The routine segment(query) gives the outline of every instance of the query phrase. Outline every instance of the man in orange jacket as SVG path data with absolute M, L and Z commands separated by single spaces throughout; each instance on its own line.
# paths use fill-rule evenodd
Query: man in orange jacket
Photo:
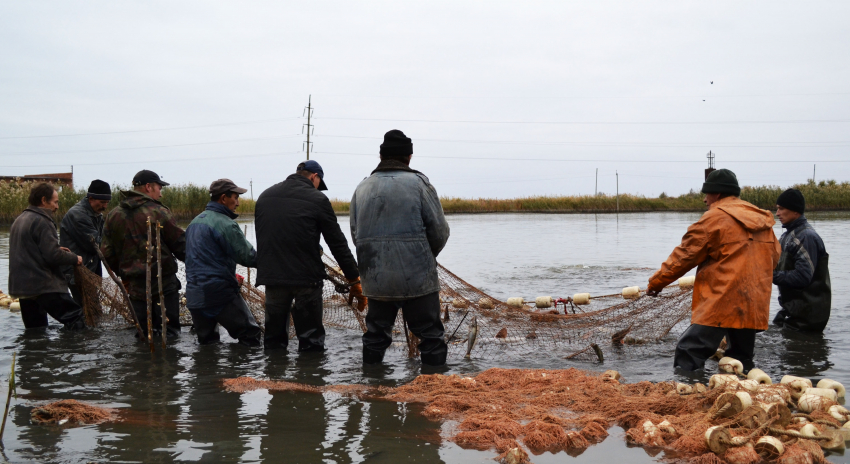
M 706 360 L 713 355 L 725 336 L 728 343 L 726 355 L 740 360 L 748 371 L 751 367 L 756 333 L 767 329 L 773 274 L 781 252 L 781 247 L 772 229 L 775 222 L 772 214 L 738 198 L 740 190 L 736 176 L 732 171 L 721 169 L 711 173 L 703 184 L 704 202 L 710 208 L 698 221 L 689 227 L 680 244 L 649 280 L 647 294 L 654 297 L 665 287 L 696 266 L 697 272 L 693 294 L 691 325 L 679 339 L 674 358 L 674 367 L 690 371 L 702 370 Z

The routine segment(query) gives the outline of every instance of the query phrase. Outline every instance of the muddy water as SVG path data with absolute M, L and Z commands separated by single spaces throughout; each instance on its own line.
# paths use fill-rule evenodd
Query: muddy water
M 304 355 L 248 349 L 227 343 L 199 348 L 187 328 L 179 341 L 151 355 L 144 346 L 135 342 L 131 331 L 94 330 L 81 334 L 67 334 L 54 325 L 45 331 L 23 331 L 19 315 L 0 310 L 0 376 L 4 390 L 12 352 L 18 352 L 19 398 L 14 401 L 5 434 L 3 456 L 10 462 L 281 462 L 387 463 L 392 462 L 490 462 L 495 453 L 463 450 L 440 437 L 450 425 L 425 420 L 417 406 L 383 402 L 364 402 L 335 396 L 257 391 L 243 394 L 225 393 L 219 379 L 243 375 L 320 384 L 360 382 L 393 385 L 410 380 L 422 371 L 418 363 L 405 360 L 399 353 L 388 355 L 386 367 L 364 370 L 360 363 L 360 342 L 357 332 L 329 329 L 327 353 Z M 464 279 L 497 297 L 550 295 L 565 296 L 578 292 L 611 293 L 630 285 L 643 285 L 699 214 L 657 213 L 613 215 L 499 215 L 451 216 L 452 236 L 439 261 Z M 834 290 L 832 319 L 824 337 L 804 337 L 772 329 L 758 336 L 756 363 L 774 378 L 786 373 L 815 378 L 830 377 L 850 386 L 850 362 L 848 358 L 850 290 L 844 283 L 850 281 L 850 213 L 810 216 L 828 248 Z M 629 381 L 674 379 L 671 366 L 672 343 L 657 347 L 656 354 L 637 360 L 607 360 L 604 366 L 567 362 L 557 353 L 544 353 L 521 362 L 453 361 L 448 372 L 473 373 L 493 366 L 607 369 L 619 369 Z M 95 426 L 34 426 L 29 423 L 30 409 L 41 402 L 67 398 L 90 401 L 119 408 L 123 421 Z M 607 440 L 576 457 L 547 453 L 533 458 L 535 463 L 574 462 L 656 462 L 661 456 L 650 456 L 641 448 L 627 448 L 617 427 Z M 6 282 L 8 271 L 8 232 L 0 232 L 0 282 Z M 832 462 L 845 462 L 845 456 L 830 456 Z M 248 237 L 253 240 L 252 224 L 248 223 Z M 717 367 L 711 363 L 706 367 L 710 375 Z M 347 218 L 339 218 L 346 232 Z

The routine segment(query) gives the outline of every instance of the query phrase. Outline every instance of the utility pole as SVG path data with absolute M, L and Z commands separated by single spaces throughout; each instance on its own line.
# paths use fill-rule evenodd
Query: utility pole
M 715 154 L 711 151 L 705 156 L 708 160 L 708 167 L 705 171 L 705 178 L 707 179 L 708 175 L 712 172 L 715 171 Z
M 252 178 L 249 183 L 250 187 L 251 198 L 253 202 L 254 201 L 253 190 L 253 183 Z
M 305 112 L 307 117 L 306 129 L 306 133 L 307 137 L 306 142 L 306 150 L 307 160 L 311 159 L 310 158 L 310 154 L 311 144 L 310 138 L 313 126 L 311 124 L 311 118 L 313 109 L 311 105 L 311 94 L 308 98 L 308 104 L 301 116 L 303 116 Z M 304 125 L 302 125 L 302 133 L 304 133 Z
M 616 179 L 616 198 L 617 210 L 617 214 L 619 211 L 619 190 L 618 177 L 618 173 L 619 172 L 615 171 Z
M 595 196 L 598 196 L 598 168 L 596 168 L 596 175 L 595 192 Z
M 816 167 L 816 163 L 813 167 L 813 174 L 812 181 L 813 183 L 817 182 L 815 180 Z

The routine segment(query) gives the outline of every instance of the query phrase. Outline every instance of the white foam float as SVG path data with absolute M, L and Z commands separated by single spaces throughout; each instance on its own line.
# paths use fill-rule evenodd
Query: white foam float
M 822 396 L 810 394 L 803 394 L 796 403 L 799 410 L 806 413 L 810 413 L 816 411 L 825 411 L 830 406 L 834 404 L 834 402 Z
M 710 377 L 709 382 L 708 389 L 723 388 L 728 388 L 738 386 L 739 380 L 737 376 L 730 374 L 715 374 Z
M 723 357 L 718 363 L 718 367 L 721 371 L 733 374 L 743 374 L 743 364 L 736 359 L 729 357 Z
M 680 288 L 684 288 L 693 287 L 695 283 L 695 276 L 685 276 L 687 277 L 683 277 L 678 280 L 678 285 Z
M 850 420 L 850 411 L 843 406 L 839 405 L 833 405 L 828 408 L 828 412 L 831 416 L 840 421 L 846 421 Z
M 739 385 L 745 389 L 751 392 L 759 392 L 761 384 L 755 379 L 748 379 L 739 381 Z
M 790 389 L 791 393 L 791 397 L 796 400 L 802 395 L 806 388 L 811 388 L 812 384 L 810 380 L 804 378 L 786 375 L 781 378 L 780 384 L 785 385 Z
M 765 385 L 772 385 L 772 381 L 770 377 L 766 373 L 760 369 L 754 368 L 749 371 L 747 375 L 747 379 L 753 380 L 757 380 L 760 384 Z
M 579 305 L 585 305 L 590 303 L 591 296 L 590 293 L 578 293 L 573 295 L 572 299 L 574 304 Z
M 822 379 L 817 383 L 817 388 L 822 388 L 831 389 L 835 390 L 838 398 L 841 398 L 845 397 L 845 387 L 840 383 L 836 381 L 829 379 Z
M 538 308 L 548 308 L 552 306 L 553 306 L 553 298 L 550 296 L 538 296 L 535 300 L 535 306 Z
M 770 436 L 764 436 L 757 441 L 754 447 L 755 451 L 766 461 L 772 461 L 776 459 L 784 453 L 784 446 L 778 438 Z
M 484 297 L 483 296 L 480 300 L 479 298 L 478 304 L 481 309 L 494 309 L 494 305 L 493 301 L 488 298 Z
M 636 299 L 640 297 L 640 286 L 632 286 L 623 288 L 622 293 L 622 297 L 625 299 Z
M 507 305 L 514 308 L 522 308 L 524 304 L 524 299 L 521 297 L 513 297 L 507 299 Z
M 804 394 L 811 395 L 815 395 L 823 397 L 828 399 L 832 401 L 837 401 L 837 395 L 835 390 L 823 388 L 808 388 L 804 390 Z

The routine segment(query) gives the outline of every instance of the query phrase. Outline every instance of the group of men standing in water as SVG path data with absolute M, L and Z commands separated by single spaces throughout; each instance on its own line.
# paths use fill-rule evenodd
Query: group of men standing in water
M 147 332 L 146 263 L 149 227 L 161 227 L 162 289 L 157 288 L 157 275 L 151 279 L 153 305 L 165 307 L 168 336 L 175 337 L 180 333 L 177 260 L 186 262 L 186 305 L 192 314 L 194 329 L 201 344 L 219 342 L 218 324 L 243 345 L 287 348 L 290 316 L 297 334 L 299 351 L 324 351 L 325 332 L 322 322 L 322 290 L 326 272 L 322 258 L 321 235 L 346 278 L 352 300 L 362 312 L 368 303 L 363 339 L 363 363 L 379 364 L 392 341 L 392 331 L 399 309 L 416 338 L 423 364 L 440 366 L 446 363 L 447 348 L 440 316 L 439 283 L 435 260 L 449 238 L 449 228 L 436 191 L 425 175 L 409 167 L 413 142 L 399 130 L 386 132 L 377 168 L 358 185 L 350 204 L 351 235 L 358 259 L 353 256 L 328 198 L 319 191 L 326 190 L 323 168 L 313 159 L 299 164 L 292 176 L 262 192 L 256 203 L 257 250 L 248 241 L 235 221 L 240 196 L 247 191 L 226 178 L 210 185 L 210 202 L 184 231 L 161 202 L 162 188 L 169 185 L 152 171 L 140 170 L 119 206 L 102 217 L 112 193 L 108 183 L 93 181 L 87 195 L 64 216 L 59 237 L 51 215 L 58 209 L 58 193 L 49 183 L 34 186 L 30 195 L 28 208 L 15 220 L 10 233 L 9 293 L 20 298 L 25 328 L 46 327 L 48 314 L 70 329 L 84 328 L 79 282 L 74 281 L 74 267 L 83 265 L 100 276 L 102 260 L 121 277 L 140 325 Z M 702 189 L 709 210 L 689 228 L 681 243 L 648 282 L 646 294 L 657 297 L 662 289 L 697 266 L 691 324 L 678 341 L 673 366 L 688 371 L 701 370 L 725 337 L 728 344 L 726 354 L 740 360 L 748 370 L 752 366 L 756 333 L 767 330 L 772 283 L 778 285 L 781 309 L 773 321 L 776 325 L 802 331 L 822 332 L 830 316 L 831 301 L 828 256 L 822 241 L 805 217 L 805 200 L 800 190 L 788 189 L 777 198 L 777 216 L 786 230 L 778 241 L 773 231 L 774 215 L 742 200 L 736 175 L 722 168 L 708 175 Z M 240 293 L 241 277 L 235 273 L 237 264 L 257 268 L 257 285 L 266 285 L 264 336 Z M 153 311 L 153 327 L 161 327 L 160 311 Z

